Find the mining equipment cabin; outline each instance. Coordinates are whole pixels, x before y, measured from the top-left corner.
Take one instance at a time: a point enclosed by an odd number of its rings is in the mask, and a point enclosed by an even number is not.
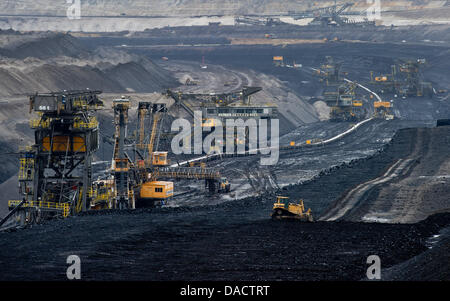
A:
[[[283,56],[273,56],[273,64],[276,66],[283,67],[284,65],[284,60]]]
[[[159,207],[165,205],[169,201],[172,196],[173,198],[174,187],[173,182],[161,181],[150,181],[142,184],[140,188],[138,201],[139,207],[148,206],[155,207]]]
[[[282,196],[277,196],[277,200],[273,205],[272,216],[271,214],[272,219],[276,220],[287,219],[293,219],[305,222],[314,222],[313,217],[310,208],[306,212],[304,205],[303,200],[300,200],[299,203],[293,203],[289,202],[289,198]]]
[[[163,167],[169,165],[168,152],[153,152],[151,157],[151,166],[148,172],[149,181],[145,182],[141,185],[139,189],[138,200],[138,207],[149,207],[147,206],[155,207],[159,207],[167,204],[169,200],[173,197],[174,187],[173,182],[163,181],[158,181],[158,171],[157,167]]]

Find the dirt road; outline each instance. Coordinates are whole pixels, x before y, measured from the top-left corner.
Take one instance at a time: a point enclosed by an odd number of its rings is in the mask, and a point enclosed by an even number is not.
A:
[[[415,144],[410,153],[396,161],[383,176],[361,184],[344,195],[337,204],[322,216],[322,220],[333,220],[340,219],[356,221],[377,221],[382,222],[401,223],[416,222],[425,218],[432,213],[450,209],[450,202],[446,197],[450,191],[449,187],[450,179],[450,160],[449,156],[450,144],[449,136],[450,130],[449,126],[431,129],[411,129],[411,134],[415,136]]]

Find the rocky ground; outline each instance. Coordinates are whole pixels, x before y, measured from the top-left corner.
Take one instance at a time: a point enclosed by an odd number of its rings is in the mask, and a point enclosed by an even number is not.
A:
[[[111,280],[359,280],[365,277],[367,255],[379,255],[388,280],[417,279],[448,280],[448,228],[450,221],[446,185],[448,170],[449,127],[434,128],[436,119],[450,116],[450,106],[445,95],[436,95],[432,98],[394,99],[396,121],[370,120],[348,135],[327,144],[281,151],[278,164],[270,167],[259,167],[259,156],[231,158],[209,162],[210,166],[219,167],[232,182],[232,192],[227,195],[210,196],[204,191],[203,182],[175,182],[176,192],[188,191],[174,198],[171,207],[149,210],[91,212],[64,220],[55,220],[23,230],[0,233],[0,241],[8,247],[0,249],[1,280],[65,280],[66,257],[73,254],[81,256],[84,279]],[[423,74],[439,89],[448,87],[448,47],[437,43],[379,42],[362,43],[348,42],[270,46],[266,45],[215,46],[211,44],[196,46],[155,46],[155,39],[118,36],[119,38],[83,38],[89,56],[100,46],[125,49],[128,55],[152,60],[172,72],[170,76],[179,80],[187,76],[198,77],[202,85],[196,88],[180,86],[176,89],[216,89],[224,77],[231,77],[237,82],[233,88],[246,84],[265,85],[265,98],[278,93],[284,98],[273,100],[281,106],[296,103],[304,118],[299,118],[297,126],[281,137],[280,144],[284,146],[291,142],[302,143],[308,139],[329,139],[349,129],[353,124],[318,121],[320,114],[315,105],[322,86],[313,75],[310,68],[319,66],[328,54],[342,61],[349,78],[366,84],[370,70],[386,73],[397,58],[426,58],[428,62]],[[277,194],[304,199],[306,206],[311,208],[318,222],[310,224],[271,221],[269,217],[274,199]],[[32,138],[26,127],[27,116],[19,113],[26,110],[26,99],[16,103],[5,102],[2,118],[7,138],[15,143],[3,143],[2,155],[6,156],[13,145]],[[100,160],[107,158],[110,148],[107,141],[112,132],[110,110],[99,115],[103,145],[98,155]],[[283,55],[288,60],[303,64],[301,69],[273,67],[272,60],[273,55]],[[209,68],[204,74],[197,73],[194,68],[201,63],[203,55]],[[2,183],[0,189],[11,189],[14,179]],[[369,97],[359,90],[358,95],[367,103]],[[9,122],[11,116],[20,116],[17,122]],[[135,95],[136,100],[154,96]],[[117,96],[118,92],[108,95],[108,101]],[[130,85],[125,76],[123,88]],[[382,95],[383,99],[389,100],[393,95]],[[20,49],[12,41],[12,49]],[[116,74],[128,74],[125,69]],[[169,61],[160,60],[164,55]]]
[[[449,127],[443,127],[434,129],[409,129],[415,140],[414,146],[410,149],[409,154],[400,157],[384,175],[368,182],[363,182],[353,190],[349,191],[324,215],[328,219],[338,219],[370,221],[384,221],[405,223],[419,221],[436,212],[449,208],[450,204],[445,196],[448,195],[448,159],[446,150],[449,146]],[[408,135],[402,130],[398,136]]]
[[[75,38],[67,34],[55,33],[22,33],[10,31],[0,31],[1,44],[0,49],[0,96],[4,97],[16,95],[25,95],[39,91],[54,91],[64,89],[84,89],[88,88],[112,92],[150,92],[159,91],[177,84],[176,80],[166,71],[147,59],[142,57],[130,55],[124,52],[105,48],[92,51]]]
[[[251,197],[216,205],[129,211],[92,212],[65,220],[56,220],[24,230],[0,233],[0,239],[7,247],[0,251],[3,280],[62,280],[65,276],[65,260],[68,255],[79,254],[83,265],[83,276],[85,280],[287,280],[357,280],[365,278],[367,256],[375,254],[381,258],[383,278],[385,268],[388,279],[422,279],[417,275],[424,275],[423,269],[417,270],[417,262],[424,264],[426,259],[433,258],[433,262],[426,262],[426,270],[430,272],[423,279],[448,280],[448,270],[442,267],[442,263],[447,253],[448,228],[450,221],[448,213],[435,215],[415,224],[366,223],[341,221],[337,222],[318,222],[310,224],[271,221],[269,217],[274,196],[266,193],[260,197]],[[318,219],[326,207],[359,183],[375,178],[387,170],[400,158],[404,158],[420,149],[426,150],[428,146],[417,139],[417,132],[423,131],[449,138],[448,127],[421,130],[411,129],[401,130],[382,151],[364,159],[356,160],[324,171],[310,181],[285,187],[276,193],[289,196],[294,199],[302,197]],[[427,206],[434,207],[441,203],[440,211],[448,211],[448,201],[443,194],[436,194],[436,199],[428,201]],[[431,165],[442,159],[438,156],[435,161],[429,159]]]
[[[80,256],[83,268],[83,279],[89,280],[357,280],[365,278],[367,256],[375,254],[381,258],[383,270],[389,267],[389,278],[402,279],[415,276],[407,273],[414,270],[414,264],[402,269],[395,266],[418,255],[439,258],[447,253],[446,244],[433,242],[433,236],[450,224],[449,214],[438,214],[416,224],[391,224],[344,222],[318,222],[310,224],[271,221],[269,217],[273,197],[268,195],[258,198],[253,197],[212,206],[186,207],[130,211],[92,212],[85,215],[33,226],[31,229],[0,233],[0,239],[8,247],[0,249],[0,261],[2,265],[1,280],[62,280],[65,276],[65,260],[68,255],[76,254]],[[359,183],[363,174],[370,179],[370,171],[374,174],[391,164],[393,154],[407,153],[414,145],[414,135],[409,131],[404,131],[387,150],[373,157],[336,168],[309,182],[285,188],[281,193],[293,197],[313,195],[317,202],[307,201],[311,205],[333,199],[354,182]],[[441,261],[437,260],[426,264],[434,273],[425,279],[448,279],[448,271],[439,266]],[[441,234],[445,240],[447,231],[442,230]],[[314,210],[315,215],[319,217],[319,210]]]

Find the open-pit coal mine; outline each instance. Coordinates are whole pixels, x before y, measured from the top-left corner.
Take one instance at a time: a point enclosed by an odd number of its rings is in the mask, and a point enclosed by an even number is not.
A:
[[[144,16],[133,8],[116,13],[106,4],[104,17],[86,16],[85,23],[63,24],[64,32],[52,28],[61,17],[60,6],[37,13],[35,31],[30,31],[31,18],[9,0],[0,24],[0,159],[3,163],[0,173],[0,281],[194,281],[208,288],[207,281],[272,283],[282,281],[431,281],[450,280],[450,73],[450,21],[437,10],[448,11],[448,5],[405,0],[382,9],[381,18],[375,22],[358,17],[367,9],[365,1],[329,3],[325,1],[303,7],[285,1],[289,12],[274,11],[269,4],[255,0],[246,8],[262,10],[250,14],[225,5],[217,15],[187,15],[184,4],[161,3],[161,15]],[[401,10],[400,2],[412,4]],[[144,10],[143,1],[133,1]],[[95,4],[82,4],[82,10]]]

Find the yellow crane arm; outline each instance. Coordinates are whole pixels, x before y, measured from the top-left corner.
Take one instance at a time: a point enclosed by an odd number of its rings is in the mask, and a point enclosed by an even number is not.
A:
[[[142,108],[140,109],[139,110],[139,140],[138,147],[143,148],[144,136],[144,124],[145,118],[144,118],[146,110]]]
[[[151,134],[150,139],[148,146],[148,155],[149,153],[148,160],[148,161],[151,165],[154,145],[157,131],[157,127],[160,116],[160,113],[155,113],[153,117],[153,121]]]

